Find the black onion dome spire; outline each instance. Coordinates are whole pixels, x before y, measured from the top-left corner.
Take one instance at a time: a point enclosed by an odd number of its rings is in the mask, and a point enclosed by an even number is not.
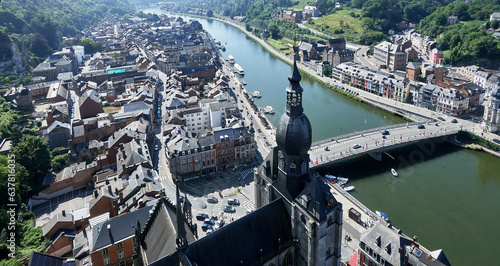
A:
[[[302,115],[303,111],[302,102],[302,96],[303,88],[300,86],[301,76],[297,67],[296,60],[294,60],[293,68],[288,78],[289,84],[286,89],[287,95],[287,101],[286,112],[293,116],[298,116]]]
[[[297,67],[296,60],[294,60],[294,64],[291,72],[288,78],[290,83],[286,89],[287,95],[287,100],[286,111],[281,118],[277,129],[276,138],[277,144],[280,150],[284,151],[287,154],[296,156],[307,153],[310,148],[312,140],[312,128],[307,117],[303,112],[302,101],[302,95],[303,89],[300,85],[301,76]]]

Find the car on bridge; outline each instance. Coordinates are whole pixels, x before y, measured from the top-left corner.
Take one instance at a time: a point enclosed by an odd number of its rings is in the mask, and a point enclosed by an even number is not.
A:
[[[352,147],[355,149],[358,149],[362,147],[358,144],[354,144]]]
[[[381,135],[389,135],[390,134],[388,130],[384,129],[381,133],[383,134]]]
[[[457,119],[453,119],[452,118],[451,123],[458,123]]]
[[[418,124],[418,129],[425,129],[425,126],[421,124],[419,126]]]
[[[442,121],[447,121],[442,117],[438,117],[438,119]]]

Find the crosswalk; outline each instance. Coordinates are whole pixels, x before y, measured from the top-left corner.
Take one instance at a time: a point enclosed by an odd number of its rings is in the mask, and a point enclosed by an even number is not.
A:
[[[239,173],[239,177],[242,181],[243,180],[251,173],[252,173],[254,168],[252,167],[244,169]]]
[[[248,200],[242,203],[241,206],[243,209],[248,210],[254,210],[255,208],[255,203],[253,199],[252,200]]]
[[[161,176],[156,180],[164,181],[162,180],[167,180],[167,176],[163,175],[165,176]]]

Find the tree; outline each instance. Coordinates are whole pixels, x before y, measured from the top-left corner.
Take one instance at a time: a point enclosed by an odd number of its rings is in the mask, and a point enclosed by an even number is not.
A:
[[[271,24],[273,25],[270,25],[268,30],[271,35],[273,39],[275,39],[279,38],[279,29],[277,25],[275,24]]]
[[[492,29],[496,29],[495,30],[499,28],[499,26],[500,22],[497,20],[492,20],[490,24]]]
[[[18,145],[13,148],[13,154],[15,155],[16,163],[18,163],[26,168],[33,181],[32,184],[37,185],[41,184],[45,175],[48,171],[50,166],[50,153],[48,143],[41,138],[41,137],[29,135],[24,135]]]
[[[207,17],[213,17],[214,13],[213,15],[213,10],[211,9],[209,9],[206,14]]]
[[[251,31],[251,28],[250,23],[247,22],[245,25],[246,32],[247,31]]]
[[[322,73],[324,77],[330,77],[330,72],[329,65],[324,64],[326,65],[323,66]]]
[[[57,172],[61,170],[68,165],[68,155],[66,154],[61,154],[63,155],[58,155],[54,157],[53,158],[51,161],[51,165],[52,171]]]
[[[47,41],[44,36],[37,32],[33,36],[31,40],[31,50],[35,55],[39,57],[43,57],[49,55],[52,51]]]

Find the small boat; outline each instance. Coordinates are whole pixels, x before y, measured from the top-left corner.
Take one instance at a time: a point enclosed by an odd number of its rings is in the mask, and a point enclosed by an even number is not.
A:
[[[348,178],[338,177],[326,174],[325,177],[329,179],[336,179],[336,180],[348,182],[349,179]]]
[[[242,78],[242,83],[243,85],[247,85],[246,81],[243,79]]]
[[[387,215],[388,214],[386,214],[383,212],[375,211],[377,215],[378,215],[387,222],[389,221],[389,219]]]
[[[252,94],[253,97],[256,98],[261,98],[262,96],[260,92],[258,91],[254,91]]]
[[[227,51],[226,50],[225,46],[221,46],[221,48],[219,48],[223,51]]]
[[[244,71],[242,67],[238,64],[235,63],[234,66],[235,72],[241,75],[244,75]]]
[[[344,190],[348,192],[354,190],[355,187],[353,186],[346,186],[345,185]]]
[[[267,113],[271,114],[275,114],[275,112],[273,108],[271,107],[273,106],[266,106],[267,112]]]
[[[233,57],[230,53],[227,58],[228,58],[228,61],[230,64],[234,64],[235,62],[235,60],[234,55]]]
[[[392,175],[396,177],[398,177],[398,174],[394,168],[392,168],[391,171]]]

